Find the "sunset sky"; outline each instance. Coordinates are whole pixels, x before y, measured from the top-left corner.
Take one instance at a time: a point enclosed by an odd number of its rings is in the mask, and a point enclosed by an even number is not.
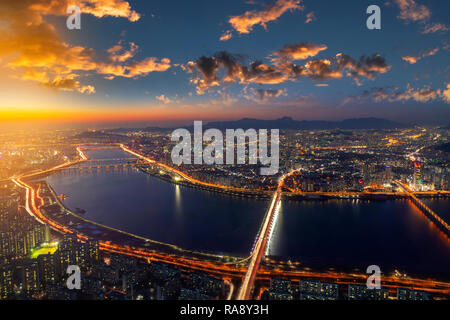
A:
[[[0,123],[36,122],[91,123],[165,125],[201,120],[236,119],[246,117],[273,119],[288,115],[300,120],[322,119],[329,120],[373,116],[407,122],[450,124],[450,77],[449,54],[450,2],[438,0],[406,0],[372,1],[280,0],[175,1],[167,0],[0,0]],[[381,8],[382,30],[368,30],[366,26],[366,7],[375,3]],[[66,26],[68,5],[77,5],[82,9],[81,30],[69,30]]]

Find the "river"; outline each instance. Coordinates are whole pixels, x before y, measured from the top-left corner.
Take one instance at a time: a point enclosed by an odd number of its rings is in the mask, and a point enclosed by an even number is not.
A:
[[[141,172],[135,168],[102,170],[92,172],[73,170],[51,175],[47,179],[56,192],[66,194],[65,205],[72,209],[81,208],[86,210],[84,217],[103,224],[155,240],[177,245],[185,249],[243,256],[249,254],[268,205],[268,201],[239,198],[176,185]],[[301,262],[302,266],[317,269],[359,270],[364,272],[368,265],[378,265],[384,273],[391,273],[396,269],[404,273],[450,279],[450,243],[418,210],[409,200],[370,201],[350,200],[309,201],[297,202],[284,200],[281,205],[281,211],[269,247],[269,254],[284,259],[290,259]],[[130,155],[119,149],[86,151],[90,159],[129,158]],[[449,205],[448,200],[427,200],[427,205],[447,216]]]

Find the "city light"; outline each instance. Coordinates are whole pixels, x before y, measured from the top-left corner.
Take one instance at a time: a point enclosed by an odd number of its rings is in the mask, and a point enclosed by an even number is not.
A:
[[[30,0],[0,1],[0,243],[0,298],[3,312],[10,303],[14,312],[27,309],[28,301],[81,300],[138,301],[155,318],[266,318],[281,319],[306,316],[308,304],[322,315],[337,300],[349,305],[349,315],[354,305],[344,301],[450,300],[450,151],[449,2],[436,0],[394,0],[382,5],[363,2],[283,0],[189,1],[84,0],[76,1]],[[43,316],[53,310],[44,304]],[[138,311],[138,303],[126,310]],[[376,301],[369,310],[379,310]],[[169,306],[160,300],[173,300]]]

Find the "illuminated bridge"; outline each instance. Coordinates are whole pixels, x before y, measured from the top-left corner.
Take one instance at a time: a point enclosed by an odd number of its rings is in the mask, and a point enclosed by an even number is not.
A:
[[[251,293],[262,258],[265,256],[272,233],[278,216],[282,193],[282,187],[283,187],[285,178],[294,172],[281,176],[278,187],[273,197],[256,240],[254,247],[250,256],[251,258],[247,271],[243,279],[237,298],[239,300],[249,300],[251,297]]]
[[[400,181],[395,181],[400,187],[411,199],[414,204],[441,230],[448,236],[450,236],[450,226],[432,210],[416,197],[411,189]]]
[[[138,162],[136,158],[117,158],[115,159],[93,159],[87,160],[75,166],[61,168],[57,171],[78,171],[98,169],[104,168],[109,169],[127,168],[138,166],[145,166],[149,164]]]

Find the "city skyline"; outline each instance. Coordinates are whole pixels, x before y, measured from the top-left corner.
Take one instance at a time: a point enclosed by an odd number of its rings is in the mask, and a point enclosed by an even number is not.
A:
[[[437,0],[366,0],[350,1],[274,0],[185,1],[165,0],[0,0],[0,300],[123,300],[147,300],[144,306],[156,311],[160,305],[168,318],[193,315],[215,318],[228,315],[277,317],[290,306],[302,311],[306,301],[359,300],[393,301],[450,300],[450,42],[449,2]],[[279,304],[279,310],[270,300],[295,301]],[[173,308],[156,300],[172,300]]]

